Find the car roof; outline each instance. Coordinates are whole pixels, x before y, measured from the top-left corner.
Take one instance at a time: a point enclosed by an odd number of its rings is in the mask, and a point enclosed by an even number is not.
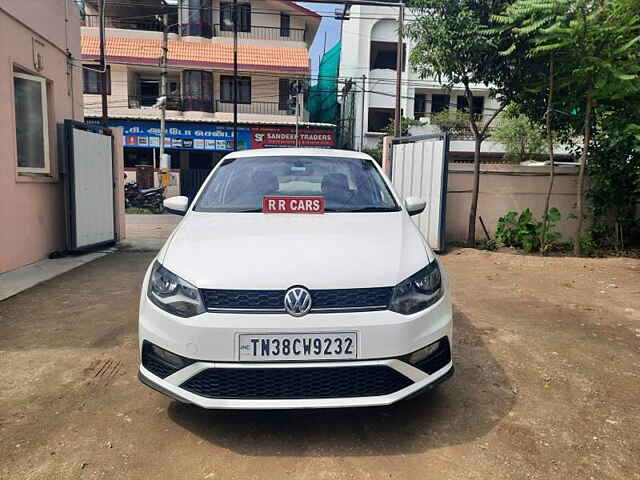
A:
[[[227,154],[225,158],[263,157],[278,156],[316,156],[340,158],[353,158],[371,160],[373,161],[372,157],[364,153],[355,151],[335,149],[307,148],[265,148],[263,149],[254,149],[237,151]]]

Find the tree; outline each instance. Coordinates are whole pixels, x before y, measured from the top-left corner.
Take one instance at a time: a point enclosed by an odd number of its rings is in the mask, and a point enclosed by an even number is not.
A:
[[[491,135],[491,139],[504,144],[506,153],[508,158],[515,159],[518,163],[531,159],[532,155],[542,153],[544,150],[545,137],[542,128],[537,124],[533,122],[525,115],[518,112],[515,105],[507,107],[506,111],[499,119],[496,127]]]
[[[468,245],[475,245],[475,235],[480,173],[480,155],[482,142],[487,138],[490,126],[496,117],[507,105],[519,82],[519,76],[528,71],[520,64],[523,59],[517,47],[512,49],[510,55],[499,55],[510,46],[516,44],[518,40],[499,34],[492,30],[496,25],[493,19],[495,14],[499,14],[507,5],[507,0],[412,0],[408,4],[415,16],[407,27],[408,36],[415,42],[410,58],[412,66],[421,77],[434,77],[449,88],[459,84],[463,86],[468,105],[473,105],[472,89],[475,83],[490,86],[492,95],[500,101],[500,107],[485,117],[475,114],[469,116],[469,126],[474,138],[474,172],[467,241]],[[526,69],[536,68],[529,64]]]
[[[638,91],[640,67],[637,45],[640,41],[640,3],[635,0],[515,0],[512,4],[507,5],[504,12],[493,18],[504,27],[502,31],[527,42],[530,58],[542,57],[554,59],[555,71],[551,77],[561,89],[549,113],[559,111],[566,116],[565,122],[573,127],[574,132],[581,131],[583,136],[576,202],[578,221],[574,243],[575,255],[581,255],[582,226],[584,215],[584,177],[591,144],[594,119],[598,106]],[[502,53],[509,55],[523,45],[518,41]],[[576,121],[581,123],[581,127],[576,127]]]

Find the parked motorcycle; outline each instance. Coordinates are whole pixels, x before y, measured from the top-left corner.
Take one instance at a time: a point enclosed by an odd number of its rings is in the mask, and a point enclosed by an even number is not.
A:
[[[145,189],[141,189],[136,182],[129,182],[125,184],[125,207],[146,208],[150,209],[154,214],[159,214],[164,212],[164,208],[163,204],[165,187],[163,186]]]

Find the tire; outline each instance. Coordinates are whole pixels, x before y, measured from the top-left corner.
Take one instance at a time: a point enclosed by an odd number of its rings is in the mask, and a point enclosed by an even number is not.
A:
[[[154,204],[151,208],[152,213],[156,214],[160,214],[164,213],[165,210],[163,204],[161,203],[157,204]]]

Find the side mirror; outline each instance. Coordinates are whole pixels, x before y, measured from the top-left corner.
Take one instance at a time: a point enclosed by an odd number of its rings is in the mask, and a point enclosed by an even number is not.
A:
[[[188,208],[189,201],[188,197],[184,196],[174,196],[176,197],[171,197],[164,200],[163,204],[169,213],[184,216]]]
[[[405,207],[409,215],[411,216],[419,214],[423,212],[426,206],[426,201],[423,199],[415,197],[409,197],[405,199]]]

